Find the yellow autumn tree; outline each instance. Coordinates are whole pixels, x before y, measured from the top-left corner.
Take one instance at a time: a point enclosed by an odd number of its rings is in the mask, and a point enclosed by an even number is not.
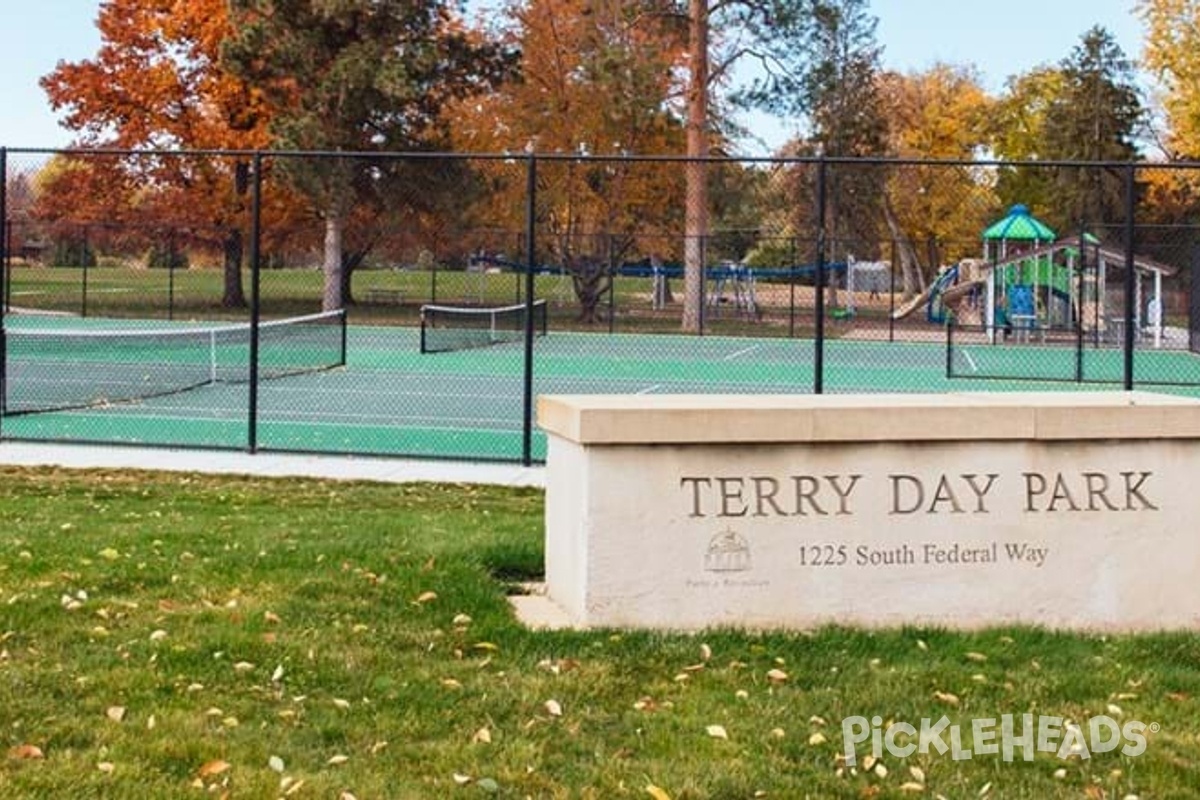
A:
[[[996,205],[993,182],[987,172],[971,165],[897,165],[889,179],[886,191],[886,214],[890,235],[896,243],[907,290],[914,291],[940,265],[977,253],[979,236]],[[969,161],[988,143],[993,100],[985,93],[973,68],[938,63],[926,71],[906,74],[886,73],[881,76],[881,93],[889,122],[889,149],[892,155],[904,159],[935,159]],[[923,272],[920,276],[911,274],[915,269]]]

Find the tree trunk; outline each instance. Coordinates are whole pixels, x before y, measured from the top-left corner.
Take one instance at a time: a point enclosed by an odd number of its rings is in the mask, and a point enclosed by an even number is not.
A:
[[[244,251],[241,231],[235,228],[231,230],[224,244],[224,284],[222,304],[223,308],[245,308],[246,302],[242,278],[242,268]]]
[[[330,210],[325,219],[324,256],[323,266],[324,278],[324,287],[322,305],[322,311],[332,311],[344,308],[343,255],[342,245],[344,222],[340,211]]]
[[[909,238],[903,233],[890,201],[885,198],[883,206],[886,223],[896,245],[897,253],[893,255],[900,261],[904,298],[912,297],[924,290],[925,283],[915,251]]]
[[[597,320],[597,313],[602,300],[612,287],[611,275],[605,265],[588,261],[581,261],[570,268],[575,293],[580,305],[580,322],[593,325]]]
[[[707,164],[702,160],[708,156],[708,82],[709,76],[708,45],[709,33],[707,0],[689,0],[689,51],[690,77],[687,92],[687,156],[694,160],[688,161],[686,169],[686,200],[684,257],[685,273],[684,300],[682,327],[684,332],[696,333],[701,330],[705,260],[705,241],[708,230]]]

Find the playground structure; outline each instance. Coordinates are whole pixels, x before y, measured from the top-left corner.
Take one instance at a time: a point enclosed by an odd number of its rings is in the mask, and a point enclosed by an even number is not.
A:
[[[1100,340],[1122,341],[1125,321],[1124,308],[1110,308],[1108,278],[1110,269],[1125,270],[1126,256],[1123,250],[1106,246],[1088,233],[1076,239],[1058,239],[1054,231],[1033,216],[1025,205],[1017,205],[1002,219],[983,232],[983,259],[966,259],[943,270],[925,291],[896,310],[893,318],[904,318],[923,307],[929,322],[943,324],[949,311],[959,325],[982,326],[993,342],[998,331],[1015,335],[1021,341],[1035,334],[1044,340],[1053,331],[1083,332]],[[1134,335],[1149,335],[1156,349],[1164,344],[1163,278],[1176,274],[1176,268],[1136,254],[1132,259],[1134,271]]]

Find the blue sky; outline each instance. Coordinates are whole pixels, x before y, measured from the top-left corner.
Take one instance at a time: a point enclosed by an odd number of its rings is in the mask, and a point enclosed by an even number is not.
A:
[[[938,61],[954,63],[974,62],[980,69],[988,89],[999,92],[1008,76],[1064,58],[1086,30],[1096,23],[1109,29],[1129,56],[1140,55],[1143,28],[1133,12],[1134,0],[1000,0],[994,4],[972,0],[872,0],[871,10],[879,19],[878,37],[885,49],[885,67],[902,70],[918,70]],[[75,61],[94,55],[100,42],[95,25],[100,0],[11,0],[4,11],[4,38],[0,50],[0,146],[49,148],[67,146],[72,134],[60,127],[37,81],[53,69],[59,60]],[[781,142],[791,130],[786,124],[755,118],[750,123],[770,147]]]

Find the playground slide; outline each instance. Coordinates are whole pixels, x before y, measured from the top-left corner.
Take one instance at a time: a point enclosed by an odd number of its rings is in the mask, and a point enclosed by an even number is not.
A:
[[[979,280],[975,281],[961,283],[944,290],[942,297],[943,303],[948,306],[954,305],[959,300],[975,289],[986,286],[986,280]]]
[[[924,291],[895,309],[891,317],[896,320],[904,319],[920,308],[924,306],[938,286],[938,282],[934,280]]]
[[[934,281],[924,291],[895,310],[892,315],[892,319],[903,319],[928,302],[931,298],[941,293],[957,279],[959,274],[959,265],[954,265],[940,273]]]

